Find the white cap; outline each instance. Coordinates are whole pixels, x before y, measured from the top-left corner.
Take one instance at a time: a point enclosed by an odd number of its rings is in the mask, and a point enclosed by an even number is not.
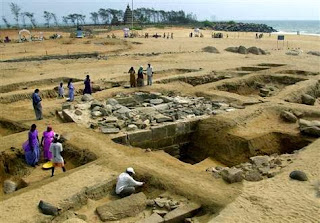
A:
[[[135,172],[133,168],[132,167],[128,167],[126,170],[126,172],[132,173],[135,174]]]
[[[55,134],[54,137],[54,139],[59,140],[60,139],[60,135],[59,134]]]

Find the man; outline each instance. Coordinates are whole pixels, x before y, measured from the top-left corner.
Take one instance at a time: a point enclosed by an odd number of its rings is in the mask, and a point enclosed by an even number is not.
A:
[[[124,197],[129,196],[135,192],[135,187],[140,186],[141,186],[145,183],[136,181],[131,177],[135,174],[133,167],[130,167],[126,169],[126,172],[120,174],[117,181],[116,188],[116,195],[117,193],[120,197]]]
[[[42,114],[42,107],[41,103],[42,99],[41,98],[39,95],[39,89],[36,89],[32,95],[33,106],[35,113],[37,121],[38,120],[39,120],[43,119]]]
[[[147,85],[151,85],[150,86],[152,85],[153,72],[153,68],[149,63],[146,71],[147,75]]]
[[[52,173],[51,177],[55,176],[54,175],[55,167],[61,167],[63,171],[63,172],[67,172],[66,171],[64,163],[65,164],[63,157],[62,158],[61,153],[63,150],[62,144],[59,142],[60,136],[59,134],[55,134],[54,137],[53,142],[51,143],[49,151],[51,152],[53,157],[52,162],[53,162]]]

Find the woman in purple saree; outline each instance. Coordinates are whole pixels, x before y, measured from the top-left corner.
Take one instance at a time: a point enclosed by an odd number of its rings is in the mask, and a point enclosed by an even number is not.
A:
[[[28,134],[28,140],[23,144],[23,148],[25,152],[25,157],[27,164],[33,166],[38,165],[39,157],[40,159],[39,141],[38,136],[38,132],[36,129],[36,125],[34,124],[32,124],[31,128]]]
[[[52,154],[49,149],[54,137],[54,131],[53,131],[51,126],[48,126],[46,131],[43,132],[43,136],[41,140],[41,144],[43,148],[44,159],[47,161],[50,161],[52,158]]]

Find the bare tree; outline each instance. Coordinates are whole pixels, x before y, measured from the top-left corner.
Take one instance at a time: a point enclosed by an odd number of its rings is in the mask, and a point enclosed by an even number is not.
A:
[[[57,25],[58,27],[58,20],[56,14],[52,13],[51,14],[51,15],[54,21],[56,27]]]
[[[63,16],[62,19],[65,24],[68,25],[68,20],[69,20],[68,16]]]
[[[22,19],[22,24],[25,29],[26,26],[26,20],[25,22],[26,13],[24,12],[23,11],[20,15]]]
[[[28,17],[32,25],[32,28],[35,28],[36,26],[35,18],[34,17],[34,13],[26,12],[25,11],[25,16]]]
[[[95,25],[99,23],[99,14],[97,12],[93,12],[89,14],[91,14],[90,20],[91,19]]]
[[[45,25],[48,27],[50,26],[50,21],[52,18],[52,13],[48,12],[49,11],[44,11],[44,13],[43,17],[44,17],[46,21]]]
[[[14,18],[16,22],[17,27],[19,27],[19,18],[21,9],[18,5],[14,3],[10,3],[10,7],[11,11],[14,16]]]
[[[2,19],[5,24],[7,28],[10,28],[11,26],[5,17],[2,17]]]

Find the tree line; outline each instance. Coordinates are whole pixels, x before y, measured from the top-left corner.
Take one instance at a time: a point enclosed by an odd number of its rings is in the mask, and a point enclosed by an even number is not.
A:
[[[195,15],[191,13],[187,14],[183,10],[177,11],[172,11],[156,10],[152,8],[138,8],[133,11],[133,18],[135,23],[142,24],[170,23],[183,24],[192,23],[198,21]],[[113,9],[109,8],[105,9],[101,8],[96,12],[90,12],[90,18],[91,22],[86,23],[86,15],[75,13],[67,15],[62,17],[62,21],[64,25],[71,26],[69,25],[75,26],[87,24],[92,24],[96,25],[100,24],[119,25],[123,23],[125,12],[122,10]],[[34,13],[28,12],[23,12],[20,6],[15,3],[10,3],[10,9],[15,21],[15,26],[19,28],[21,24],[23,28],[26,27],[26,20],[28,19],[33,29],[38,26],[35,19]],[[56,27],[61,25],[58,18],[56,14],[48,11],[44,11],[42,17],[44,18],[46,27],[54,26]],[[2,19],[7,28],[13,27],[3,15]]]

